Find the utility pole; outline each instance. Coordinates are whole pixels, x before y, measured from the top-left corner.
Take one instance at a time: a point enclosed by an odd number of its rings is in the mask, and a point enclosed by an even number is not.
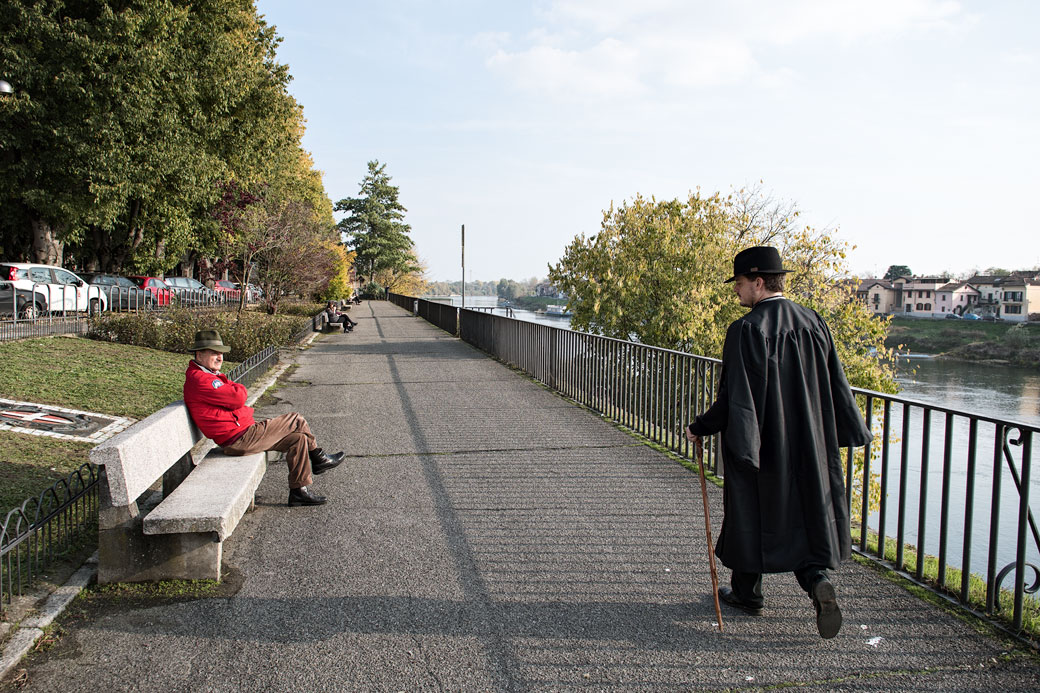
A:
[[[465,227],[463,223],[461,227],[461,251],[462,273],[462,303],[461,307],[465,309],[465,287],[466,283],[465,272]]]

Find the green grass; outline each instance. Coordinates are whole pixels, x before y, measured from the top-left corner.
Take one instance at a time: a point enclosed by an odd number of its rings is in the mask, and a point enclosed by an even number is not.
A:
[[[939,566],[937,557],[925,554],[921,568],[923,580],[934,588],[959,600],[963,571],[946,565],[944,584],[939,584]],[[1040,601],[1027,593],[1023,598],[1022,629],[1023,633],[1034,640],[1040,640]],[[969,574],[967,603],[970,607],[980,612],[984,612],[986,607],[986,583],[984,579],[974,574]],[[993,619],[1010,629],[1013,616],[1014,596],[1011,590],[1005,588],[1000,591],[998,599],[1000,609],[999,613],[992,615]],[[904,545],[903,552],[903,570],[909,574],[916,574],[919,556],[914,546]],[[867,531],[867,554],[878,557],[878,537],[875,531]],[[885,543],[885,561],[895,564],[897,551],[896,542],[890,538]],[[852,536],[854,544],[858,545],[860,537],[860,528],[852,527]]]
[[[182,397],[183,375],[190,357],[151,349],[71,337],[52,337],[0,343],[0,362],[10,365],[0,370],[0,398],[45,404],[139,419]],[[0,517],[29,497],[34,497],[87,461],[92,444],[0,430]],[[225,368],[229,371],[236,364],[228,363]]]
[[[893,317],[885,343],[888,348],[902,347],[916,353],[943,354],[953,357],[974,360],[1002,360],[1029,366],[1040,365],[1040,323],[1016,323],[934,319],[914,319]]]
[[[159,351],[151,349],[71,337],[53,337],[0,343],[0,362],[15,365],[0,371],[0,397],[136,418],[143,418],[182,396],[183,378],[190,356]],[[226,363],[223,370],[230,371],[236,364]]]
[[[35,497],[58,480],[63,479],[88,460],[88,453],[94,444],[21,434],[0,430],[0,514],[0,520],[12,509],[30,497]]]

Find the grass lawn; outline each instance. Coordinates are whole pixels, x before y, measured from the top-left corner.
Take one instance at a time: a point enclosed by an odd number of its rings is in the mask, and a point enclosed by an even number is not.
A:
[[[0,371],[0,398],[61,406],[76,409],[139,419],[182,397],[183,374],[191,356],[74,337],[47,337],[0,344],[0,363],[6,364]],[[0,431],[0,518],[28,497],[37,495],[84,463],[93,444]],[[227,363],[224,370],[229,371],[237,364]]]
[[[917,319],[894,317],[891,322],[886,343],[889,348],[903,348],[915,353],[940,354],[971,360],[982,360],[991,359],[1008,361],[1022,365],[1040,365],[1040,324],[933,319]]]

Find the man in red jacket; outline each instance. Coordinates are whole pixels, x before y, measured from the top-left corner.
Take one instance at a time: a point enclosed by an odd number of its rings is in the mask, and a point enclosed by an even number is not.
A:
[[[309,488],[313,477],[339,465],[344,457],[343,451],[329,456],[319,447],[305,419],[294,411],[262,422],[254,422],[253,409],[246,405],[247,389],[220,373],[224,356],[231,348],[224,345],[217,330],[204,330],[196,333],[195,342],[189,350],[194,355],[187,368],[183,391],[185,403],[193,420],[203,434],[212,439],[229,455],[243,455],[272,450],[285,453],[289,468],[289,506],[325,504],[327,498],[314,494]]]

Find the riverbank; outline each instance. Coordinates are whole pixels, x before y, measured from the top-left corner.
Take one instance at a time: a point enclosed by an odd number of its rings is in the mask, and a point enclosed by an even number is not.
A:
[[[893,317],[885,345],[903,352],[931,354],[947,358],[979,362],[1004,363],[1030,368],[1040,368],[1040,324],[954,320],[940,320]]]

